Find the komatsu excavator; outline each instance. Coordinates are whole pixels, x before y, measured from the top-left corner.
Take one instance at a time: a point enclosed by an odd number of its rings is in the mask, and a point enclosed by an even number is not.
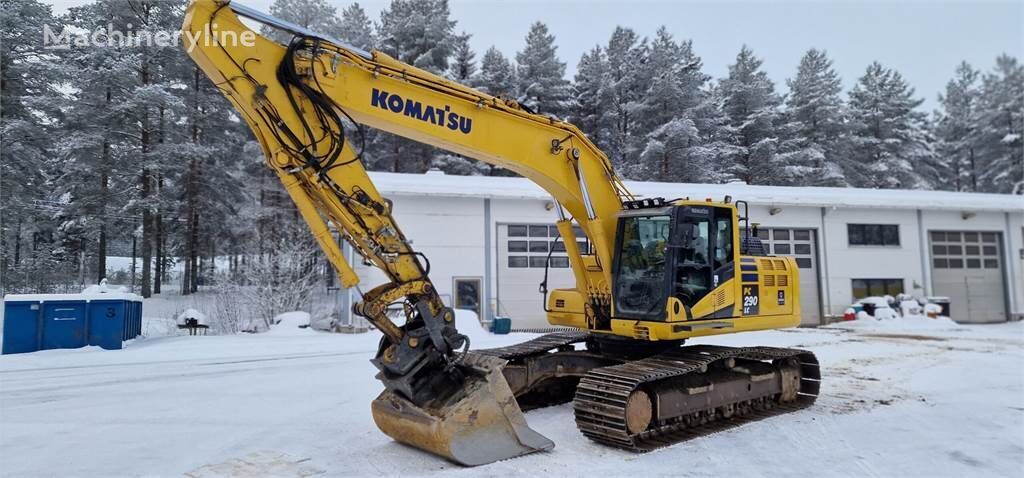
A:
[[[800,312],[797,266],[792,258],[766,256],[751,235],[744,201],[638,198],[631,195],[605,156],[575,125],[534,112],[512,100],[492,96],[399,61],[379,51],[367,51],[227,0],[192,0],[182,25],[191,57],[236,108],[262,146],[269,167],[276,173],[346,288],[360,281],[334,240],[332,226],[368,262],[381,269],[390,282],[367,291],[353,309],[384,334],[373,362],[385,389],[370,405],[376,425],[391,438],[466,465],[477,465],[553,448],[554,443],[529,427],[521,410],[572,401],[578,430],[591,439],[617,448],[645,451],[764,416],[808,406],[818,395],[820,377],[816,357],[809,351],[763,347],[684,346],[686,338],[797,326]],[[500,349],[472,350],[428,276],[429,261],[413,249],[393,218],[392,204],[375,189],[362,162],[365,127],[374,128],[508,169],[532,181],[551,194],[559,217],[556,223],[575,277],[575,288],[543,291],[549,324],[564,330]],[[292,39],[284,46],[251,30],[239,17],[288,33]],[[404,324],[393,323],[386,310],[398,303],[404,312]],[[574,224],[587,236],[591,250],[578,248]]]

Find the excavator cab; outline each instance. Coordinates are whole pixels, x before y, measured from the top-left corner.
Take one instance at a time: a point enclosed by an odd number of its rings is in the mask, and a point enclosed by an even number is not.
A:
[[[646,321],[666,321],[668,299],[675,297],[686,311],[686,317],[692,318],[690,310],[707,295],[733,277],[738,249],[735,243],[736,208],[726,204],[710,203],[684,203],[668,205],[659,200],[660,207],[628,208],[619,215],[614,270],[614,317]]]

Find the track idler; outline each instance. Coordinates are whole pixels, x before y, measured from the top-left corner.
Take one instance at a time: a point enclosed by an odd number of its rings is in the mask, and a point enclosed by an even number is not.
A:
[[[396,392],[385,390],[372,403],[373,418],[379,429],[395,440],[444,457],[458,464],[469,466],[480,465],[554,448],[554,443],[529,427],[502,372],[507,361],[501,358],[469,352],[461,356],[458,367],[464,376],[464,386],[449,396],[418,406]]]

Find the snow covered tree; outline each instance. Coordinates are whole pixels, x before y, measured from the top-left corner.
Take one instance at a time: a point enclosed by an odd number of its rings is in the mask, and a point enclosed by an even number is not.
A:
[[[465,84],[471,83],[471,79],[475,77],[477,69],[475,58],[476,55],[470,47],[469,42],[471,35],[464,32],[454,37],[453,59],[448,72],[448,77],[458,82]]]
[[[851,91],[849,103],[851,131],[850,143],[852,160],[856,161],[846,173],[855,185],[865,187],[898,188],[930,188],[928,178],[936,175],[933,162],[934,158],[930,147],[925,114],[916,110],[923,100],[914,98],[914,91],[898,72],[873,62]]]
[[[450,12],[447,0],[393,0],[382,13],[379,30],[381,50],[399,60],[417,67],[440,75],[448,68],[449,60],[452,55],[455,39],[453,32],[456,22],[450,19]]]
[[[937,184],[958,191],[978,191],[978,160],[975,128],[978,123],[978,86],[979,72],[966,62],[962,62],[956,69],[955,77],[947,82],[945,93],[938,96],[942,109],[935,112],[934,131],[936,138],[936,152],[945,170],[946,180]]]
[[[847,156],[841,149],[846,129],[844,107],[840,94],[842,88],[841,81],[826,53],[821,50],[811,49],[802,58],[795,77],[786,81],[790,91],[785,101],[784,118],[785,124],[781,133],[785,139],[782,149],[783,160],[794,168],[793,183],[801,185],[834,186],[848,185],[842,169]]]
[[[534,112],[562,118],[568,113],[570,105],[570,95],[569,82],[564,78],[566,64],[559,60],[556,53],[555,36],[549,33],[548,27],[543,22],[534,22],[527,35],[525,48],[516,54],[518,88],[517,95],[520,103]]]
[[[516,78],[515,69],[511,62],[498,50],[492,46],[485,53],[481,61],[480,71],[473,83],[480,90],[491,95],[510,98],[514,98],[516,90]]]
[[[611,141],[606,151],[613,164],[623,175],[630,177],[638,167],[639,155],[643,149],[643,135],[640,122],[645,94],[648,88],[649,78],[648,71],[644,66],[647,54],[646,40],[641,41],[633,30],[616,26],[605,49],[608,66],[609,86],[612,92],[612,100],[610,120],[612,125]]]
[[[568,119],[578,127],[599,147],[604,149],[609,146],[613,132],[612,123],[608,120],[613,99],[613,93],[610,86],[608,72],[608,63],[601,46],[596,46],[583,54],[578,64],[572,91],[573,100],[571,113]]]
[[[648,89],[637,110],[641,115],[635,132],[643,135],[644,146],[633,174],[637,179],[691,182],[715,182],[722,179],[718,171],[722,145],[714,138],[721,125],[712,118],[718,116],[717,109],[705,88],[710,77],[700,71],[701,60],[693,51],[691,41],[676,42],[665,27],[660,27],[649,47],[645,67],[649,74]]]
[[[781,162],[778,154],[779,140],[776,125],[779,119],[778,108],[782,100],[775,91],[773,83],[761,68],[762,63],[747,46],[743,46],[736,58],[736,62],[729,66],[729,75],[718,83],[717,93],[721,96],[723,111],[728,120],[728,124],[735,149],[727,167],[731,174],[749,184],[783,184],[789,181],[794,173],[789,166]]]
[[[0,120],[0,294],[22,291],[46,291],[59,259],[46,238],[51,237],[50,218],[57,198],[52,193],[53,168],[57,165],[52,144],[57,135],[63,100],[53,76],[60,76],[60,61],[51,50],[45,50],[40,40],[44,24],[59,32],[63,26],[53,16],[50,6],[35,0],[0,0]]]
[[[324,0],[274,0],[270,7],[270,14],[276,17],[293,23],[313,31],[337,38],[353,41],[345,36],[336,8]],[[261,29],[261,34],[283,44],[288,44],[292,38],[292,34],[263,25]]]
[[[1024,116],[1024,67],[1016,58],[1002,54],[996,60],[994,71],[986,74],[982,81],[977,125],[974,129],[981,159],[978,177],[979,191],[1024,194]]]
[[[382,13],[378,31],[380,49],[394,58],[442,76],[448,69],[455,42],[454,29],[456,22],[450,19],[448,0],[393,0]],[[366,157],[371,169],[384,170],[394,172],[424,172],[433,164],[436,156],[446,156],[433,148],[401,137],[378,131]]]
[[[376,35],[373,28],[373,24],[362,7],[357,3],[353,3],[342,11],[339,27],[339,38],[348,42],[353,46],[367,50],[369,50],[376,47],[377,43]]]

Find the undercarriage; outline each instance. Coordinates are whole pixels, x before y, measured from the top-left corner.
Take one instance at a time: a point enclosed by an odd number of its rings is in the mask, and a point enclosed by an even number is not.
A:
[[[707,345],[685,346],[680,342],[663,344],[617,339],[576,331],[567,331],[548,334],[517,345],[474,352],[507,360],[503,373],[521,408],[525,410],[573,401],[577,427],[587,437],[602,444],[640,452],[647,451],[758,419],[806,407],[815,402],[820,386],[819,366],[815,355],[805,350],[766,347],[739,348]]]

